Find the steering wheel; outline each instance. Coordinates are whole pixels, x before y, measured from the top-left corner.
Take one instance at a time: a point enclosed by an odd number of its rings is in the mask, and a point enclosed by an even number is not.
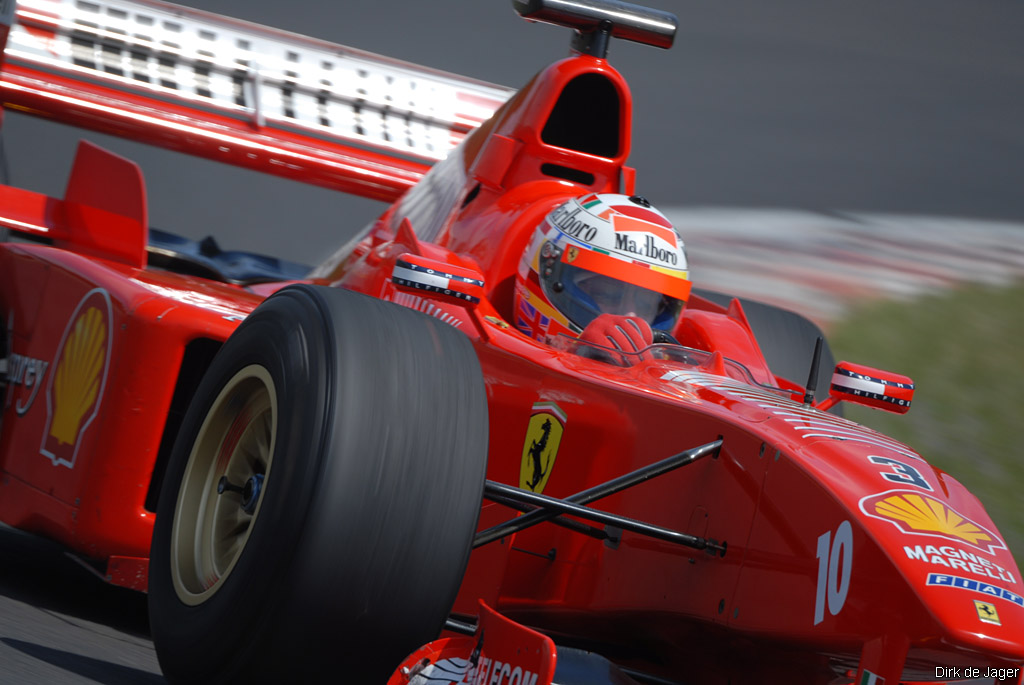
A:
[[[666,331],[658,329],[652,329],[653,337],[653,343],[658,344],[665,343],[679,345],[680,343],[671,334]]]

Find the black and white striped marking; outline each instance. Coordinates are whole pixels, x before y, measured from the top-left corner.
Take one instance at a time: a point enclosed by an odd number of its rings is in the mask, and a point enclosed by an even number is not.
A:
[[[306,129],[323,136],[340,138],[432,160],[441,160],[465,133],[486,120],[515,90],[401,63],[379,56],[238,21],[224,20],[183,7],[165,8],[155,4],[117,0],[21,0],[5,53],[7,58],[77,78],[86,77],[123,89],[193,106],[212,107],[239,114],[261,126],[268,123]]]
[[[392,281],[398,285],[441,294],[474,303],[479,303],[479,298],[452,287],[453,282],[482,288],[485,283],[481,280],[460,276],[410,263],[402,260],[398,260],[392,272]]]

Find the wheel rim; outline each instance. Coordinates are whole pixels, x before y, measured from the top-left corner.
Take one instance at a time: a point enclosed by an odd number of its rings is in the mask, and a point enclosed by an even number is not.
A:
[[[266,369],[258,365],[250,365],[238,371],[224,387],[212,404],[197,434],[179,490],[171,539],[171,569],[174,588],[181,601],[189,605],[198,605],[215,594],[231,573],[243,551],[262,505],[263,485],[268,482],[276,438],[278,413],[274,383]]]

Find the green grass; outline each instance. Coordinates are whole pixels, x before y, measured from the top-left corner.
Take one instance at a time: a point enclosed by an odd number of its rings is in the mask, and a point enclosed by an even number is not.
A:
[[[908,375],[915,381],[915,395],[910,411],[902,416],[846,404],[846,416],[907,443],[934,465],[954,476],[981,500],[1021,566],[1024,559],[1024,434],[1024,284],[1006,288],[975,286],[910,302],[877,302],[865,306],[830,328],[829,339],[837,360],[842,359]]]

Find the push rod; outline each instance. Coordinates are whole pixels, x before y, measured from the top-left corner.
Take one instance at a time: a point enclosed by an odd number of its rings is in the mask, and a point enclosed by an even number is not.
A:
[[[492,481],[485,481],[485,496],[489,493],[527,503],[536,505],[560,514],[569,514],[585,519],[613,526],[649,537],[700,550],[709,549],[724,553],[725,547],[707,539],[682,533],[634,519],[593,509],[567,501],[524,490]]]
[[[603,529],[587,525],[581,522],[560,515],[548,519],[550,523],[563,527],[570,530],[602,541],[612,539],[611,535]],[[537,507],[491,493],[487,498],[497,503],[524,513],[529,513],[540,510]]]
[[[444,629],[449,631],[466,635],[475,635],[478,625],[450,617],[445,622]]]
[[[724,441],[720,438],[709,443],[677,454],[617,478],[580,492],[558,501],[584,505],[619,492],[640,483],[694,462],[709,455],[717,456]],[[555,518],[560,512],[550,510],[542,505],[542,508],[514,519],[479,532],[474,539],[473,547],[475,548],[532,526]],[[515,494],[529,492],[516,488],[512,488]]]

